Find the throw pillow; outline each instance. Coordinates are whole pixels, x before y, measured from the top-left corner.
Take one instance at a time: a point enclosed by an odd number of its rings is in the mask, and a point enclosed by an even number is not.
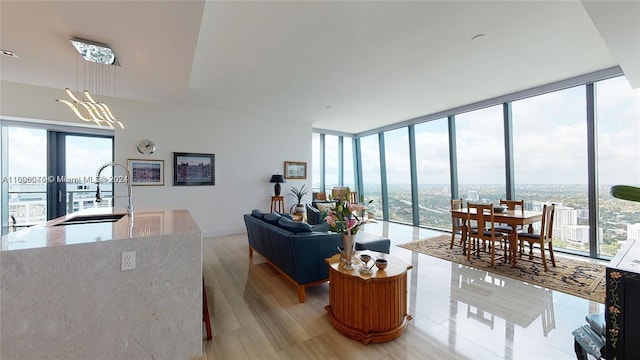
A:
[[[253,217],[260,219],[263,219],[265,214],[259,210],[257,209],[253,209],[251,213]]]
[[[306,223],[300,222],[296,222],[282,216],[278,222],[278,226],[282,228],[291,232],[296,233],[310,232],[312,231],[310,225]]]
[[[278,225],[278,221],[283,217],[277,213],[274,212],[274,213],[265,214],[264,217],[264,221],[265,221],[270,224],[274,225]]]

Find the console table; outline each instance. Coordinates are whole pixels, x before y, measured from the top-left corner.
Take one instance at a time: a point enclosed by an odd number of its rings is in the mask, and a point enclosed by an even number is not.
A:
[[[637,337],[640,332],[640,286],[640,240],[630,240],[610,262],[606,270],[606,294],[605,309],[606,331],[606,359],[640,359],[640,344]]]
[[[389,341],[399,337],[407,326],[407,321],[413,319],[407,312],[407,271],[413,267],[397,259],[391,258],[386,254],[369,251],[363,251],[371,256],[374,260],[378,257],[385,257],[388,261],[388,266],[383,272],[374,267],[371,275],[363,274],[359,271],[362,265],[359,260],[354,259],[354,265],[352,270],[345,270],[338,254],[325,260],[329,267],[329,305],[325,307],[329,315],[330,321],[339,332],[348,337],[360,341],[364,344]],[[358,252],[356,256],[364,252]]]

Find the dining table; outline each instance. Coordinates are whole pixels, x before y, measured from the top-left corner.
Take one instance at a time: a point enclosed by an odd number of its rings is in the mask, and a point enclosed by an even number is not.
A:
[[[533,230],[533,224],[542,220],[542,212],[521,209],[511,210],[507,209],[503,211],[494,211],[494,223],[507,224],[512,228],[512,232],[509,235],[509,250],[511,254],[510,260],[513,267],[517,266],[517,250],[518,246],[517,241],[517,232],[518,228],[524,229],[527,225],[527,231],[532,234]],[[468,209],[466,208],[451,210],[452,219],[461,219],[466,224]],[[476,214],[475,209],[471,209],[470,216],[472,220],[476,219],[478,215]],[[467,230],[462,230],[462,240],[466,242]],[[485,216],[485,221],[489,221],[489,213],[487,212],[482,215]]]

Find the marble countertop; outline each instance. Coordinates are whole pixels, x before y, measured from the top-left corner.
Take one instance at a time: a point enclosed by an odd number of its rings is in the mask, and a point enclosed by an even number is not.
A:
[[[109,222],[63,225],[57,226],[55,225],[73,217],[85,215],[126,213],[125,209],[111,208],[88,209],[51,220],[44,224],[31,227],[2,236],[1,245],[1,251],[7,251],[20,250],[99,242],[133,238],[139,238],[200,232],[199,228],[187,209],[149,209],[135,210],[132,217],[125,216],[114,222]]]

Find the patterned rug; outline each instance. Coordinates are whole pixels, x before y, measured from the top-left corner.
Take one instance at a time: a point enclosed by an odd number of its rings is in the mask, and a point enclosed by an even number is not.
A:
[[[403,248],[456,263],[480,269],[485,269],[490,272],[500,275],[584,298],[601,303],[605,302],[605,266],[563,257],[556,255],[556,267],[551,266],[549,261],[549,271],[545,272],[539,257],[529,261],[527,256],[518,259],[517,267],[513,268],[510,264],[505,264],[500,260],[496,260],[496,268],[489,268],[490,257],[488,253],[481,253],[480,257],[474,256],[468,262],[457,238],[453,249],[449,249],[451,236],[446,234],[404,244],[396,245]],[[540,253],[534,249],[534,255]]]

